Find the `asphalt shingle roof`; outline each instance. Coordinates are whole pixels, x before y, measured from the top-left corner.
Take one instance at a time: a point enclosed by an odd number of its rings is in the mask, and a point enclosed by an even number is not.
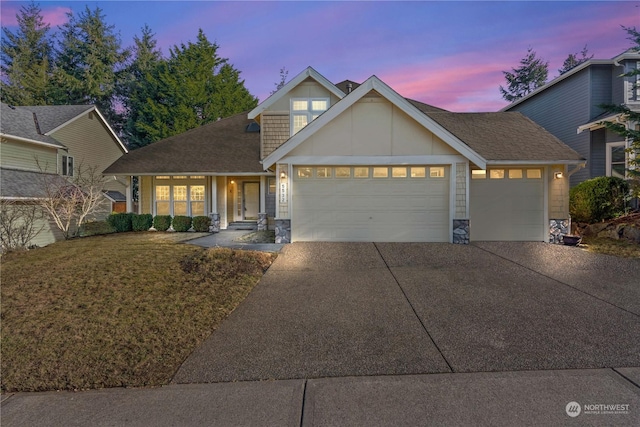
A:
[[[519,112],[456,113],[428,113],[427,115],[455,136],[488,161],[577,161],[584,160],[579,154],[534,122]]]
[[[121,157],[104,171],[105,174],[169,174],[192,173],[260,173],[265,171],[260,162],[260,132],[245,132],[247,125],[255,122],[247,118],[248,112],[244,112],[215,122],[209,123],[181,134],[170,137],[130,152]]]
[[[4,103],[0,103],[0,132],[7,135],[46,143],[63,148],[64,146],[51,137],[44,135],[45,131],[39,127],[33,112],[23,107],[16,107],[10,106]]]
[[[51,106],[21,106],[16,108],[24,109],[36,114],[40,129],[43,134],[47,133],[61,125],[85,112],[94,108],[94,105],[55,105]]]
[[[67,182],[64,178],[57,174],[2,168],[0,171],[0,193],[1,197],[6,198],[25,199],[42,198],[46,196],[45,183],[51,180],[60,180],[61,184]]]

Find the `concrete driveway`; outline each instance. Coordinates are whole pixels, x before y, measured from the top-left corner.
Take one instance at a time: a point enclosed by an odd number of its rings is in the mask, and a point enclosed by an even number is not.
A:
[[[295,243],[287,246],[251,294],[206,342],[189,357],[174,377],[173,383],[225,382],[229,381],[462,372],[640,367],[640,260],[626,260],[584,252],[580,249],[539,243],[479,243],[471,245],[383,243]]]

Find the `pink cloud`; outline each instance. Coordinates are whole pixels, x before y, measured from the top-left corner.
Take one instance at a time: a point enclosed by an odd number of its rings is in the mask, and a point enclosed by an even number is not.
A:
[[[67,13],[72,11],[71,8],[65,7],[60,7],[46,8],[46,5],[42,10],[42,14],[44,22],[49,24],[54,31],[56,26],[62,25],[68,21]],[[9,28],[18,26],[17,15],[21,12],[21,7],[15,4],[7,4],[3,2],[0,12],[0,18],[3,26]]]

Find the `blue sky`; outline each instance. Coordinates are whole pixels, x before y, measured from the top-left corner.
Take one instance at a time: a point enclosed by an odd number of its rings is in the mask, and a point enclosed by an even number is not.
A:
[[[585,44],[597,59],[608,59],[632,46],[621,26],[640,27],[640,1],[493,1],[307,1],[264,2],[252,1],[39,1],[46,19],[54,28],[65,22],[68,10],[77,13],[86,7],[102,9],[108,23],[115,26],[124,46],[130,46],[144,23],[152,28],[165,55],[174,44],[195,40],[198,28],[202,28],[209,39],[220,46],[219,53],[240,70],[250,92],[264,101],[279,80],[279,69],[286,66],[290,79],[309,65],[332,81],[337,82],[347,79],[362,81],[375,74],[402,95],[454,111],[495,111],[507,104],[500,97],[498,86],[505,83],[502,71],[516,66],[530,46],[544,59],[549,61],[550,78],[555,77],[568,53],[579,52]],[[1,0],[2,26],[15,30],[15,13],[26,3]]]

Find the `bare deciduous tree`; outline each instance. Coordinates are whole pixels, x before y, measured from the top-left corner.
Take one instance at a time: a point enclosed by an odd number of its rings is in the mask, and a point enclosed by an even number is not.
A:
[[[39,203],[61,231],[65,239],[74,237],[82,224],[99,212],[101,204],[104,200],[105,178],[95,166],[88,166],[81,164],[74,169],[73,176],[67,180],[58,175],[46,174],[41,175],[44,196]]]
[[[0,240],[2,252],[27,249],[29,244],[44,228],[44,223],[40,221],[44,218],[43,211],[39,205],[35,203],[24,203],[5,199],[0,200]]]

